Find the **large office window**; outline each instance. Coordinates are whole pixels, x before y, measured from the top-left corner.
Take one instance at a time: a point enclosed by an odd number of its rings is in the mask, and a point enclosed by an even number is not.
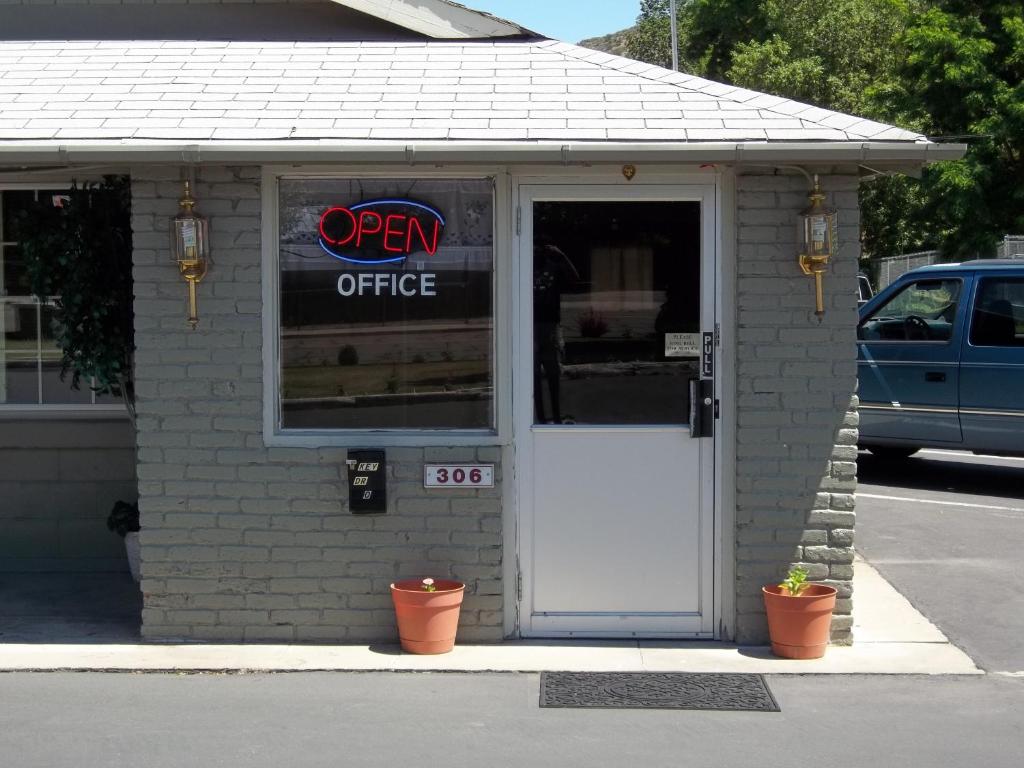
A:
[[[41,301],[32,296],[16,233],[19,214],[36,203],[59,206],[64,202],[63,194],[60,190],[0,188],[0,411],[5,406],[76,406],[100,404],[117,404],[120,400],[107,396],[98,396],[84,384],[77,391],[71,387],[70,378],[60,379],[62,351],[54,340],[54,296]]]
[[[493,430],[495,425],[494,386],[494,331],[493,182],[488,179],[375,180],[336,179],[281,179],[279,190],[279,427],[283,430]]]

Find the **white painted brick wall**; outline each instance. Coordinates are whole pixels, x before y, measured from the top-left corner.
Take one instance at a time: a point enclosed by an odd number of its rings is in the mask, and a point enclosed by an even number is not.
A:
[[[852,575],[857,426],[855,383],[856,274],[859,251],[859,218],[856,175],[823,176],[821,182],[829,201],[839,212],[839,252],[829,268],[825,284],[826,313],[820,324],[814,313],[814,282],[797,267],[797,215],[807,204],[807,182],[803,176],[743,175],[738,178],[737,355],[737,641],[762,642],[767,638],[760,587],[781,578],[792,563],[804,563],[813,578],[835,586],[840,591],[832,627],[834,643],[851,642]]]
[[[390,449],[389,515],[356,517],[345,511],[344,450],[266,448],[262,435],[262,359],[258,168],[202,168],[196,190],[199,208],[210,217],[214,266],[199,290],[200,329],[190,332],[185,319],[185,287],[167,253],[167,224],[180,193],[178,169],[140,168],[133,170],[140,496],[143,516],[144,636],[157,639],[369,641],[395,638],[387,584],[401,576],[453,576],[469,583],[460,637],[467,640],[498,640],[502,633],[500,465],[498,489],[430,494],[420,486],[424,460],[474,460],[501,463],[498,449]],[[854,387],[858,219],[855,176],[829,175],[822,182],[840,213],[840,251],[825,281],[828,312],[820,325],[813,313],[813,282],[796,267],[796,215],[807,203],[803,177],[748,175],[738,178],[737,355],[737,641],[754,643],[766,639],[760,586],[780,578],[791,563],[804,562],[814,577],[837,585],[841,595],[832,631],[835,642],[850,641],[857,413],[850,407]]]
[[[355,517],[347,512],[345,449],[267,448],[262,436],[262,359],[259,209],[259,168],[202,168],[195,191],[199,210],[210,218],[212,270],[199,289],[200,329],[191,332],[186,321],[185,286],[169,256],[167,227],[181,193],[178,169],[138,168],[133,170],[133,220],[135,256],[139,488],[143,530],[143,636],[153,639],[360,641],[393,640],[396,636],[388,586],[396,577],[454,577],[468,583],[459,636],[465,640],[500,640],[502,633],[500,489],[426,492],[421,485],[424,461],[479,461],[496,464],[500,481],[500,452],[496,449],[389,449],[388,515]]]

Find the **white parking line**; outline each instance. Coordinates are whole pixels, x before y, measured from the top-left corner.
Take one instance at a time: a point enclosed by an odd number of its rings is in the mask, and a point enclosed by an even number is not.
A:
[[[985,454],[976,454],[960,451],[937,449],[921,449],[918,453],[944,455],[968,459],[972,458],[979,459],[994,459],[998,460],[1024,462],[1024,457],[991,455]]]
[[[861,493],[855,494],[859,497],[882,500],[908,502],[938,505],[979,509],[1018,512],[1024,514],[1024,508],[975,504],[960,502],[945,501],[937,499],[925,499]]]

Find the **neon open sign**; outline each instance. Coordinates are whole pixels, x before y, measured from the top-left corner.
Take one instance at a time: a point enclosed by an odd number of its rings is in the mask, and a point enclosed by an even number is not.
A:
[[[436,252],[444,231],[445,219],[441,213],[429,205],[416,201],[400,199],[381,199],[361,202],[350,207],[332,207],[322,214],[319,225],[319,245],[330,256],[348,262],[359,264],[380,264],[402,261],[414,253],[425,252],[430,256]]]

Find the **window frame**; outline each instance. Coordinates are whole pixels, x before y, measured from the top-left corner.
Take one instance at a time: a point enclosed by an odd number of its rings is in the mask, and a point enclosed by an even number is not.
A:
[[[128,417],[127,410],[123,402],[96,402],[96,396],[93,391],[90,403],[0,403],[0,419],[22,419],[26,417],[91,418],[107,419],[118,416]],[[53,179],[44,179],[33,181],[8,181],[0,178],[0,192],[19,191],[38,191],[56,188],[69,188],[75,181],[68,177],[60,177]],[[35,304],[37,323],[37,363],[41,362],[42,310],[43,306],[53,306],[55,297],[48,297],[45,302],[32,295],[24,296],[0,296],[0,307],[9,304],[27,304],[26,298]],[[0,222],[0,248],[13,241],[3,239],[2,224]],[[42,388],[41,377],[38,386]],[[87,183],[89,178],[82,182]]]
[[[966,339],[968,346],[974,349],[990,350],[994,349],[1011,350],[1019,350],[1024,348],[1016,345],[1012,346],[976,344],[973,339],[976,324],[977,306],[981,297],[982,289],[987,281],[1000,281],[1016,283],[1024,285],[1024,275],[1008,274],[991,274],[979,273],[975,275],[969,316],[967,320]]]
[[[923,277],[907,282],[889,298],[869,315],[858,322],[857,327],[858,338],[856,343],[876,345],[880,344],[891,345],[920,344],[925,345],[951,345],[956,337],[956,329],[958,321],[962,313],[966,295],[964,278],[957,276],[936,276],[934,277]],[[944,281],[960,283],[960,290],[958,294],[956,312],[951,325],[950,337],[944,340],[940,339],[863,339],[859,337],[860,329],[901,294],[920,283],[944,282]]]
[[[339,166],[263,166],[261,181],[261,251],[263,315],[263,439],[268,447],[326,448],[331,447],[421,447],[444,446],[458,447],[507,445],[511,439],[511,389],[512,379],[510,330],[512,326],[510,293],[512,224],[511,207],[511,178],[505,170],[494,167],[471,166],[425,170],[407,166],[388,167],[377,170]],[[411,428],[347,429],[282,429],[281,424],[279,210],[279,184],[282,179],[399,180],[491,179],[493,186],[494,233],[492,289],[493,323],[492,355],[494,380],[492,401],[495,427],[486,429],[415,429]]]

